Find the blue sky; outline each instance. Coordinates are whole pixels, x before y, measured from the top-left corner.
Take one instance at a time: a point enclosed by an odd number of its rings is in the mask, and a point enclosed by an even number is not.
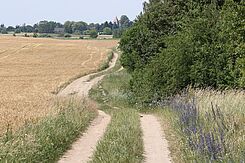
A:
[[[33,24],[38,22],[41,20],[53,20],[59,22],[63,22],[67,20],[72,20],[76,21],[81,20],[89,23],[92,22],[100,23],[109,20],[113,20],[116,16],[120,16],[124,14],[128,15],[131,20],[134,20],[138,14],[142,11],[142,5],[145,0],[5,0],[1,2],[0,9],[0,24],[13,25],[26,23],[27,24]]]

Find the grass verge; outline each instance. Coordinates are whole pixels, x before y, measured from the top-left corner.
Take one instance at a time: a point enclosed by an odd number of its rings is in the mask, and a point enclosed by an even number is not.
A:
[[[164,125],[163,125],[166,130],[167,138],[169,141],[172,149],[175,161],[184,162],[245,162],[245,145],[244,141],[245,129],[244,125],[245,115],[244,117],[245,106],[244,99],[245,95],[243,91],[225,91],[221,92],[212,90],[188,90],[187,92],[173,98],[169,103],[169,107],[164,109],[160,109],[157,113]],[[175,139],[171,138],[175,137]]]
[[[0,138],[0,162],[55,162],[70,146],[75,139],[79,136],[81,132],[85,131],[90,122],[97,116],[97,112],[93,105],[83,101],[74,99],[59,101],[56,106],[58,110],[56,114],[48,116],[41,120],[35,124],[28,124],[24,127],[18,131],[14,133],[9,130],[4,136]]]
[[[99,143],[93,156],[91,162],[95,163],[108,162],[122,163],[129,162],[133,162],[135,163],[143,161],[143,146],[142,133],[140,125],[140,117],[137,110],[131,108],[127,100],[127,93],[123,91],[125,86],[129,81],[130,77],[124,70],[119,72],[114,72],[113,74],[106,76],[99,86],[95,88],[90,91],[90,96],[100,104],[102,110],[110,114],[112,118],[110,125],[109,125],[103,138]]]
[[[140,111],[157,115],[162,123],[163,128],[170,146],[171,156],[175,162],[245,162],[245,145],[244,136],[245,132],[244,121],[244,96],[244,91],[226,91],[220,92],[209,90],[191,90],[186,94],[174,97],[165,103],[159,103],[159,107],[155,109],[144,108],[140,108]],[[131,92],[126,90],[129,88],[130,75],[124,70],[122,70],[106,77],[104,81],[95,89],[91,91],[92,97],[100,103],[105,110],[113,116],[118,112],[127,110],[124,108],[137,108],[137,106],[129,104],[132,97]],[[117,153],[107,153],[102,150],[110,147],[110,142],[114,142],[115,138],[112,133],[118,129],[119,123],[115,125],[113,125],[108,128],[108,136],[103,139],[96,152],[93,158],[93,162],[101,162],[116,161],[113,159],[108,161],[108,158],[116,158],[121,161],[119,157],[116,157]],[[122,160],[125,162],[138,162],[134,160]],[[130,138],[124,136],[125,141]],[[115,150],[112,145],[111,148]],[[140,154],[141,150],[138,151]]]
[[[113,111],[111,110],[112,119],[110,125],[109,125],[103,138],[98,144],[96,148],[96,152],[94,154],[91,162],[94,163],[108,162],[115,163],[119,163],[132,162],[137,163],[141,162],[143,158],[142,155],[143,148],[141,139],[142,133],[140,127],[139,115],[136,110],[130,109],[119,109],[121,110]]]

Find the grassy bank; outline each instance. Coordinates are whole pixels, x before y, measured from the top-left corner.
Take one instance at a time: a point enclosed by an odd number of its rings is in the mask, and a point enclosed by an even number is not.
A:
[[[81,132],[85,130],[92,120],[96,117],[97,113],[96,109],[94,109],[94,105],[84,101],[73,99],[68,100],[63,100],[56,103],[55,109],[57,109],[57,113],[44,118],[35,124],[28,124],[18,131],[14,133],[9,129],[4,136],[0,138],[0,162],[53,162],[57,160],[70,146],[73,141],[78,137]]]
[[[244,141],[245,129],[244,125],[245,123],[245,95],[243,91],[225,91],[221,92],[212,90],[188,90],[188,93],[177,96],[169,103],[169,107],[161,110],[157,114],[165,124],[164,127],[167,133],[167,137],[171,144],[172,152],[176,159],[176,162],[188,162],[192,161],[199,162],[245,162],[245,145]],[[175,139],[172,138],[174,134]]]
[[[143,147],[141,138],[142,134],[140,129],[140,125],[139,116],[136,110],[130,109],[120,109],[116,111],[113,109],[114,111],[111,110],[112,116],[111,124],[109,125],[103,138],[99,143],[96,148],[96,152],[95,152],[91,162],[95,163],[108,162],[114,163],[135,162],[133,163],[141,162],[143,158],[142,155]]]
[[[124,91],[124,86],[128,84],[130,77],[125,71],[120,71],[105,77],[103,81],[99,85],[99,86],[90,91],[91,97],[100,103],[101,109],[108,113],[113,117],[111,123],[108,127],[104,137],[99,143],[94,154],[91,162],[97,163],[104,162],[117,162],[121,163],[128,162],[142,162],[143,158],[143,147],[142,132],[140,126],[140,117],[135,109],[131,109],[130,105],[128,103],[127,92]]]
[[[136,105],[131,104],[132,95],[128,90],[131,77],[124,69],[106,77],[102,83],[95,89],[91,90],[91,95],[95,100],[99,102],[104,110],[119,120],[113,120],[107,131],[105,138],[101,141],[93,158],[93,162],[121,160],[118,150],[112,146],[119,146],[121,150],[125,149],[127,151],[133,152],[122,146],[136,137],[137,134],[129,136],[130,135],[125,128],[123,121],[130,127],[132,124],[126,121],[135,114],[129,112],[127,108],[134,108],[135,112],[138,110],[157,115],[162,123],[163,128],[170,146],[171,156],[175,162],[241,162],[245,160],[245,145],[244,141],[245,129],[244,125],[245,123],[245,96],[244,91],[237,91],[233,90],[220,92],[212,90],[196,90],[190,89],[181,95],[176,96],[164,103],[159,103],[158,107],[154,109],[144,109]],[[136,155],[130,160],[122,160],[128,162],[138,162],[133,159]],[[142,153],[142,149],[138,148],[138,153]],[[118,138],[121,142],[117,142]],[[108,153],[104,149],[108,149]],[[120,134],[117,132],[123,132]],[[107,160],[111,158],[113,160]],[[112,151],[109,150],[111,147]]]

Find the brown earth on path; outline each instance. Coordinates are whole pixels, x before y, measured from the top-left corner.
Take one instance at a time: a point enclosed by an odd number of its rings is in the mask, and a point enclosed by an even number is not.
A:
[[[145,151],[144,155],[145,159],[145,163],[171,163],[170,152],[168,148],[168,143],[164,136],[164,134],[160,124],[155,116],[151,115],[142,115],[141,120],[141,125],[143,132],[143,138]]]
[[[110,122],[111,117],[100,110],[98,116],[92,123],[86,132],[87,133],[83,133],[81,137],[72,145],[71,149],[67,151],[64,155],[58,162],[61,163],[85,163],[89,161],[92,156],[98,142],[104,134],[106,129],[106,128]],[[58,97],[62,97],[73,96],[75,95],[82,98],[88,98],[89,90],[101,80],[102,80],[105,75],[102,75],[89,80],[92,75],[96,75],[102,72],[98,72],[98,73],[91,74],[80,78],[74,81],[70,84],[64,89],[60,92],[58,93]],[[108,71],[114,67],[118,58],[118,54],[116,53],[115,53],[113,58],[109,65],[109,68],[103,71],[104,72]]]

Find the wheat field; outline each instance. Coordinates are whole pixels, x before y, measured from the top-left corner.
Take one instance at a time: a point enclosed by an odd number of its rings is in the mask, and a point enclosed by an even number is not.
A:
[[[7,36],[0,36],[0,116],[0,134],[4,132],[8,128],[15,130],[27,123],[32,123],[51,112],[53,108],[52,106],[55,95],[51,93],[64,83],[78,75],[88,73],[94,71],[99,68],[99,65],[106,60],[107,56],[111,49],[117,45],[117,40],[64,40],[15,37]]]

